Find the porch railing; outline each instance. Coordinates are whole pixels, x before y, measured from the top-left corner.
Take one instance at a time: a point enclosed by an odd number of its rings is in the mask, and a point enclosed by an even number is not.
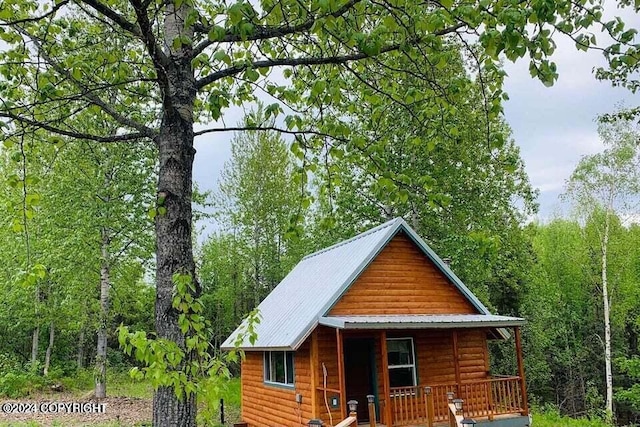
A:
[[[390,398],[392,425],[397,426],[428,423],[429,419],[432,423],[447,421],[449,417],[448,397],[447,393],[453,392],[455,396],[464,400],[464,414],[470,417],[486,417],[490,419],[497,415],[513,414],[525,412],[524,397],[521,390],[520,377],[500,377],[455,384],[446,384],[430,385],[431,396],[425,395],[424,386],[391,388]],[[432,414],[428,413],[429,399],[432,399]]]

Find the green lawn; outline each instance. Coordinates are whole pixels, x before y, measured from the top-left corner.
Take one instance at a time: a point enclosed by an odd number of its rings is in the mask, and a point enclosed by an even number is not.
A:
[[[562,416],[556,413],[550,412],[544,413],[534,413],[532,427],[609,427],[611,426],[600,420],[590,420],[585,418],[577,419]]]

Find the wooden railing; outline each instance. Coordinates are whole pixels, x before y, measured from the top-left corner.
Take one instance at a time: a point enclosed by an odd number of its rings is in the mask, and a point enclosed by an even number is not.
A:
[[[390,389],[390,401],[391,405],[392,425],[398,426],[426,422],[426,408],[421,387],[394,387]]]
[[[442,384],[440,385],[431,386],[431,393],[433,394],[434,408],[433,420],[436,422],[441,422],[449,419],[448,397],[447,393],[451,392],[456,396],[458,393],[458,384]]]
[[[357,417],[353,416],[350,416],[343,420],[339,423],[334,426],[336,427],[357,427]]]
[[[519,413],[524,411],[524,400],[521,392],[520,377],[502,377],[500,378],[492,378],[472,383],[464,383],[459,386],[458,392],[458,396],[464,400],[464,406],[465,412],[471,417],[487,417],[492,418],[496,415]]]
[[[526,412],[520,381],[520,377],[501,377],[456,384],[448,384],[430,385],[431,396],[425,395],[424,386],[391,388],[390,401],[393,426],[442,422],[449,420],[449,400],[448,393],[453,393],[454,397],[464,399],[464,412],[466,416],[479,418],[484,417],[491,419],[497,415],[522,413]],[[432,410],[428,411],[430,398],[432,402]]]

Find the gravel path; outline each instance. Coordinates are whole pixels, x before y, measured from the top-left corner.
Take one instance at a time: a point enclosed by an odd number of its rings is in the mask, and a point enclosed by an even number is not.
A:
[[[11,425],[18,422],[35,422],[42,426],[83,426],[107,424],[112,423],[119,426],[139,426],[150,425],[152,413],[152,399],[147,399],[124,397],[110,397],[97,401],[93,399],[84,399],[62,394],[57,394],[53,396],[47,396],[40,399],[0,400],[0,425]],[[105,406],[96,405],[101,404]]]

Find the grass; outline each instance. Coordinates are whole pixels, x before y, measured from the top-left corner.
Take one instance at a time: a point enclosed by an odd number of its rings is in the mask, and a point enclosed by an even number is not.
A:
[[[128,371],[112,372],[111,375],[107,377],[107,395],[114,397],[151,398],[153,395],[153,386],[147,381],[138,381],[134,380],[129,376]]]
[[[582,418],[576,419],[568,417],[562,416],[556,412],[545,412],[543,413],[534,413],[532,426],[535,427],[611,427],[610,425],[601,420],[595,419],[589,420],[591,419]]]

